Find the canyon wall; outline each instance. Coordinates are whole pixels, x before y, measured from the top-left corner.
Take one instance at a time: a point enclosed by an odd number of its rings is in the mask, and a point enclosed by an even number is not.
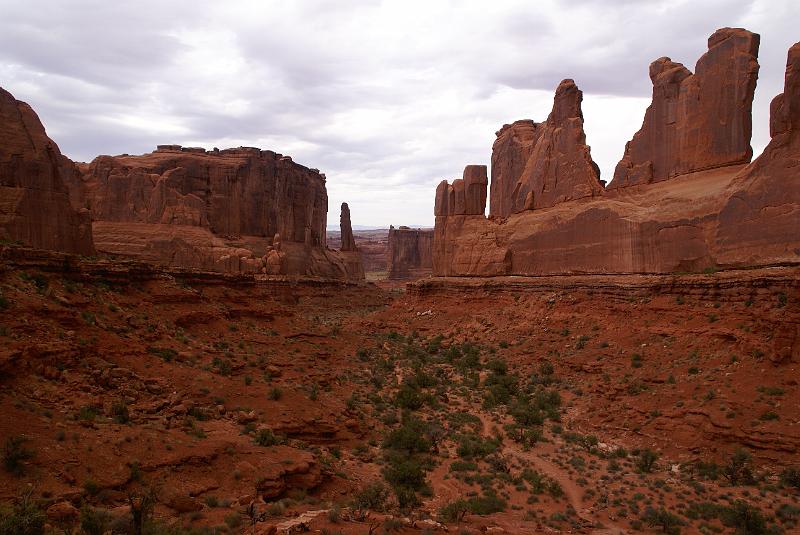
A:
[[[291,275],[357,280],[364,278],[363,267],[351,235],[344,251],[333,251],[326,247],[327,192],[325,176],[274,152],[245,147],[213,151],[169,145],[160,145],[154,153],[138,156],[100,156],[89,164],[76,164],[61,154],[56,144],[48,138],[34,110],[0,88],[0,239],[20,242],[38,248],[90,255],[98,252],[174,266],[213,271]],[[349,226],[349,208],[345,215]]]
[[[85,211],[76,210],[71,206],[65,179],[70,179],[77,171],[70,160],[61,155],[59,148],[47,135],[43,126],[34,110],[27,104],[17,100],[8,92],[0,88],[0,240],[17,241],[36,248],[57,250],[87,255],[94,254],[90,215]]]
[[[512,192],[511,199],[491,199],[496,212],[488,219],[481,214],[445,210],[447,193],[460,189],[443,182],[437,189],[433,263],[435,276],[545,275],[579,273],[663,273],[800,263],[800,142],[797,131],[800,120],[800,50],[797,44],[789,52],[784,93],[773,101],[771,124],[772,140],[762,155],[748,165],[750,154],[750,110],[755,82],[758,36],[744,30],[722,29],[709,39],[709,52],[699,60],[693,82],[685,76],[678,94],[694,95],[700,107],[689,110],[690,100],[679,100],[677,121],[663,123],[661,93],[656,89],[641,132],[628,144],[622,169],[653,168],[655,173],[643,180],[627,177],[612,186],[582,195],[560,197],[536,207],[536,188],[531,201],[518,212],[519,190]],[[553,156],[530,149],[542,143],[545,127],[527,122],[519,122],[500,130],[493,152],[492,192],[509,195],[508,177],[529,150],[526,167],[552,167]],[[586,185],[591,173],[573,171],[560,183]],[[588,150],[572,152],[573,169],[586,169]],[[679,149],[691,139],[699,149]],[[708,92],[717,94],[717,100],[710,106]],[[643,167],[624,162],[646,162]]]
[[[327,249],[325,232],[328,203],[324,175],[294,162],[289,157],[270,151],[247,147],[209,151],[172,145],[160,145],[155,152],[139,156],[100,156],[90,163],[79,165],[80,174],[68,183],[73,203],[91,211],[95,220],[93,227],[95,244],[102,252],[184,267],[224,271],[360,279],[363,275],[356,250],[334,251]]]
[[[417,279],[431,274],[433,266],[432,260],[433,252],[433,230],[427,229],[415,229],[402,226],[398,228],[390,227],[388,237],[388,263],[387,268],[390,279],[399,280]]]

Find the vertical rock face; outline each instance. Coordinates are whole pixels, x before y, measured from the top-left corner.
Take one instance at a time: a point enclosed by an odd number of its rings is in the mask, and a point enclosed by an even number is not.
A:
[[[556,90],[552,111],[544,123],[537,124],[529,120],[518,121],[501,129],[493,146],[491,198],[490,215],[502,217],[525,210],[548,207],[564,201],[603,194],[603,186],[599,178],[599,168],[592,159],[583,128],[583,117],[581,107],[582,93],[571,79],[564,79]]]
[[[19,241],[34,247],[89,255],[94,253],[91,229],[91,218],[86,211],[80,213],[72,207],[63,178],[75,172],[74,164],[60,153],[58,146],[48,137],[36,113],[26,103],[18,101],[8,92],[0,88],[0,239]]]
[[[784,92],[771,102],[770,142],[762,154],[750,164],[750,111],[757,69],[758,36],[744,30],[722,29],[709,38],[709,52],[699,61],[695,74],[665,57],[650,65],[655,94],[641,130],[628,145],[625,159],[621,162],[612,190],[564,204],[543,195],[566,183],[585,192],[592,191],[592,171],[585,171],[591,162],[587,152],[564,150],[582,145],[582,129],[578,129],[580,100],[568,82],[563,83],[548,122],[527,131],[533,146],[513,197],[512,212],[522,206],[526,210],[504,219],[462,215],[458,200],[462,186],[442,182],[437,190],[433,274],[443,276],[549,275],[583,273],[668,273],[708,269],[800,265],[800,42],[789,49]],[[504,137],[511,128],[501,131],[495,146],[516,157],[528,151],[526,143],[511,143]],[[492,191],[506,191],[508,173],[498,168]],[[647,187],[616,191],[622,186],[652,183]],[[492,161],[504,162],[505,155],[499,149]],[[562,137],[571,131],[572,142],[566,144]],[[556,172],[561,163],[572,173]],[[591,180],[574,182],[581,175]],[[507,204],[496,215],[505,214]]]
[[[340,220],[341,242],[341,251],[355,251],[356,249],[351,223],[349,205],[344,201],[341,206]]]
[[[525,168],[541,132],[540,125],[531,120],[520,120],[508,125],[504,125],[496,134],[496,139],[492,147],[490,203],[489,216],[506,217],[513,212],[513,194],[517,181],[522,174]]]
[[[800,262],[800,166],[800,41],[790,48],[787,61],[784,92],[773,99],[771,106],[770,128],[771,140],[761,155],[750,165],[737,175],[729,189],[729,198],[719,214],[715,245],[719,262],[740,265],[767,261],[775,263]]]
[[[73,198],[82,197],[84,205],[93,211],[96,220],[107,221],[200,226],[220,236],[272,236],[278,232],[284,240],[316,246],[325,245],[325,230],[327,215],[327,195],[324,175],[295,163],[288,157],[269,151],[246,147],[211,151],[162,144],[154,153],[138,156],[99,156],[91,164],[82,166],[82,179],[80,183],[70,182]]]
[[[648,108],[641,128],[626,146],[624,155],[616,168],[610,189],[661,181],[680,175],[703,170],[749,162],[752,156],[750,142],[752,129],[751,110],[759,67],[757,59],[760,36],[739,28],[723,28],[715,32],[708,40],[708,51],[698,60],[694,74],[681,64],[663,57],[650,64],[650,77],[653,83],[652,103]]]
[[[538,209],[551,206],[564,201],[593,196],[601,194],[603,190],[599,177],[599,168],[592,159],[583,128],[583,117],[581,107],[582,93],[571,79],[566,79],[561,82],[556,91],[553,108],[545,123],[538,127],[539,134],[523,171],[519,177],[512,193],[512,208],[515,213],[531,207]]]
[[[460,215],[484,215],[486,206],[488,181],[486,165],[467,165],[464,170],[462,179],[455,179],[451,185],[444,179],[437,187],[434,211],[435,216]]]
[[[433,248],[433,230],[413,229],[402,226],[398,228],[390,227],[388,239],[389,257],[387,267],[390,279],[416,279],[431,274],[433,262],[432,258]]]

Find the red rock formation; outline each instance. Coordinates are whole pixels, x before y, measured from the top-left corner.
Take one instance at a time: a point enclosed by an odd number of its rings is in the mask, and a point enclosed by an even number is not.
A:
[[[726,165],[658,181],[645,188],[614,188],[597,197],[579,199],[547,208],[513,214],[504,219],[457,215],[437,215],[434,242],[434,274],[476,276],[517,275],[547,275],[581,273],[666,273],[703,270],[709,268],[750,267],[800,263],[800,184],[797,171],[800,167],[800,43],[789,50],[784,93],[773,101],[771,123],[772,140],[762,155],[749,165]],[[711,38],[712,46],[721,46],[716,38]],[[716,73],[714,64],[703,68]],[[696,124],[710,124],[705,117]],[[738,42],[734,39],[727,46],[734,46]],[[436,194],[439,201],[443,185]]]
[[[351,224],[349,207],[347,203],[342,203],[340,216],[341,248],[339,254],[345,266],[346,271],[351,279],[365,279],[365,272],[360,250],[356,247]]]
[[[490,216],[506,217],[514,212],[513,201],[514,189],[518,180],[525,168],[541,132],[540,125],[531,120],[520,120],[508,125],[504,125],[496,134],[497,138],[492,146],[491,172],[490,207],[489,212]]]
[[[487,170],[485,165],[469,165],[464,168],[463,178],[454,180],[451,186],[446,180],[441,182],[437,188],[435,207],[434,211],[436,216],[455,215],[483,215],[486,207],[488,178],[487,177]]]
[[[82,166],[82,184],[69,187],[82,186],[85,205],[93,211],[96,220],[201,226],[220,236],[270,236],[280,233],[285,240],[313,245],[324,245],[327,213],[327,196],[324,176],[317,171],[292,162],[291,158],[272,152],[247,147],[210,151],[162,144],[154,153],[138,156],[99,156],[91,164]]]
[[[72,200],[92,210],[96,220],[93,226],[94,239],[100,251],[166,264],[217,271],[316,276],[331,278],[362,279],[364,274],[357,253],[347,254],[326,249],[327,194],[324,174],[295,163],[287,156],[248,147],[209,151],[199,148],[185,148],[175,145],[161,145],[153,153],[137,156],[100,156],[91,163],[80,165],[82,175],[69,181]]]
[[[792,46],[788,53],[784,92],[773,99],[771,106],[770,128],[771,140],[762,154],[750,165],[735,177],[728,191],[728,200],[720,212],[716,236],[717,259],[720,263],[742,265],[765,262],[782,263],[800,261],[800,160],[800,42]]]
[[[390,227],[388,237],[388,270],[390,279],[401,280],[420,278],[431,274],[432,270],[433,237],[434,231],[430,229],[412,229],[408,227],[402,226],[398,228]]]
[[[537,137],[522,173],[517,179],[512,195],[512,210],[516,212],[526,209],[547,207],[569,200],[602,194],[603,187],[599,179],[599,168],[591,158],[590,149],[586,144],[581,106],[582,93],[571,79],[565,79],[559,85],[555,94],[553,108],[545,123],[537,127]],[[497,186],[506,190],[508,186]]]
[[[33,247],[90,255],[94,253],[91,230],[91,216],[85,211],[79,213],[70,205],[69,194],[63,180],[75,172],[73,162],[61,155],[58,147],[47,135],[37,115],[29,105],[16,99],[0,87],[0,239],[22,242]]]
[[[340,251],[355,251],[356,247],[353,234],[350,216],[350,211],[347,203],[342,203],[340,217],[341,241]]]
[[[642,127],[626,146],[624,155],[616,168],[610,189],[654,182],[693,172],[749,162],[752,156],[751,139],[751,109],[759,67],[757,59],[760,36],[742,29],[724,28],[715,32],[708,40],[708,51],[698,60],[694,75],[681,64],[663,57],[650,64],[650,77],[653,83],[652,103],[647,109]]]

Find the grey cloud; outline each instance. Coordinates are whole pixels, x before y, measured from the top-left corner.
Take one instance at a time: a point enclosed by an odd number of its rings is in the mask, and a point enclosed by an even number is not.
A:
[[[354,223],[402,223],[406,212],[414,225],[430,221],[435,183],[444,178],[456,178],[466,163],[488,163],[495,129],[517,118],[544,119],[551,108],[553,90],[562,78],[574,78],[586,95],[650,97],[651,86],[646,70],[651,60],[667,55],[691,68],[705,50],[707,37],[719,26],[744,26],[762,34],[761,75],[756,99],[754,145],[763,144],[768,102],[781,88],[787,47],[798,37],[794,25],[800,10],[794,1],[745,0],[696,2],[579,0],[543,2],[515,1],[482,2],[340,1],[133,2],[127,3],[83,0],[75,2],[0,0],[0,84],[34,107],[65,154],[85,161],[101,153],[141,153],[168,142],[224,146],[226,142],[256,145],[292,155],[296,161],[327,172],[332,207],[351,194]],[[606,116],[602,125],[587,124],[588,143],[600,132],[619,149],[600,156],[611,167],[641,120],[615,125]],[[414,200],[398,204],[398,195]]]

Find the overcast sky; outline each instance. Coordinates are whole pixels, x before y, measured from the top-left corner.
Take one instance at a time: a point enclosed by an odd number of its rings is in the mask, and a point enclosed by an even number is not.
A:
[[[465,164],[489,164],[495,132],[504,124],[523,117],[543,121],[551,109],[554,90],[562,78],[573,78],[584,93],[586,139],[605,179],[609,181],[626,142],[640,126],[651,92],[648,63],[666,55],[692,69],[715,28],[739,26],[761,34],[760,71],[754,107],[754,149],[758,155],[768,140],[768,103],[782,89],[787,49],[799,39],[800,0],[704,1],[592,0],[366,1],[190,1],[0,0],[0,85],[32,105],[63,152],[75,160],[89,161],[99,154],[146,153],[163,143],[222,148],[243,145],[272,149],[327,174],[331,225],[338,222],[339,203],[349,201],[354,225],[432,225],[434,192],[439,180],[458,178]]]

